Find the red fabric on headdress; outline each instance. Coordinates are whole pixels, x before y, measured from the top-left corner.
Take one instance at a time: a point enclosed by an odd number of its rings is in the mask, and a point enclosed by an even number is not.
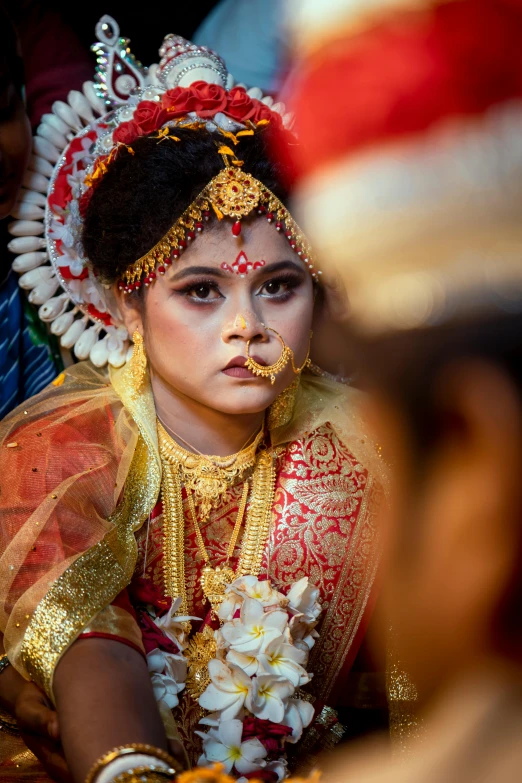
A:
[[[371,29],[328,43],[328,47],[312,56],[296,86],[291,108],[296,114],[296,130],[301,145],[290,150],[298,177],[360,150],[420,132],[452,117],[476,115],[497,103],[522,96],[522,59],[519,54],[522,37],[522,0],[458,0],[421,12],[397,12]]]

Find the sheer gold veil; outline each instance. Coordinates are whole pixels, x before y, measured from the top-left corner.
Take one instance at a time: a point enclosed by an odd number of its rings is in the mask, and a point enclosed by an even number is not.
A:
[[[0,628],[11,663],[23,674],[40,683],[48,693],[52,693],[52,675],[59,658],[87,624],[129,583],[137,560],[135,534],[158,500],[161,476],[153,396],[148,382],[137,397],[129,391],[128,365],[108,375],[85,361],[67,370],[56,385],[52,385],[11,413],[0,425]],[[325,379],[303,374],[291,422],[271,432],[273,446],[292,441],[328,422],[359,462],[382,483],[386,482],[384,466],[358,412],[361,398],[360,392]]]

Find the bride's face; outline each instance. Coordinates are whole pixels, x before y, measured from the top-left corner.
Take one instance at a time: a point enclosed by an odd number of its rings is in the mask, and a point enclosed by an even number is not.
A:
[[[272,385],[270,379],[256,376],[244,367],[247,341],[251,340],[249,353],[258,363],[270,365],[280,357],[282,346],[276,335],[264,327],[274,328],[294,352],[296,366],[300,366],[307,356],[312,319],[314,295],[310,273],[282,235],[266,220],[255,219],[244,222],[239,242],[232,234],[230,220],[204,231],[150,288],[141,296],[119,297],[126,325],[131,335],[137,327],[143,335],[151,374],[174,394],[188,397],[210,408],[228,413],[252,413],[266,409],[294,377],[290,363]]]

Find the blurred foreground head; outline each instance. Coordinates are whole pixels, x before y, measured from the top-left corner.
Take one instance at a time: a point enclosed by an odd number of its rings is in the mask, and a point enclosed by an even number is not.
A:
[[[298,199],[303,223],[322,256],[322,266],[342,276],[350,299],[351,321],[346,330],[346,352],[354,350],[364,383],[373,393],[369,414],[394,474],[391,509],[384,525],[387,538],[383,595],[399,640],[401,654],[424,698],[476,668],[498,665],[516,672],[522,660],[522,57],[522,2],[518,0],[458,0],[438,3],[389,2],[351,3],[343,32],[309,57],[293,102],[301,144],[294,162],[299,183]]]

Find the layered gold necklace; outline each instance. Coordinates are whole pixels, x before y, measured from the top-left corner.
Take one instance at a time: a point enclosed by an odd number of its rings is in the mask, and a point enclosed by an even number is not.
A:
[[[276,457],[280,450],[263,449],[258,451],[263,435],[262,430],[250,446],[227,458],[195,454],[184,449],[175,441],[158,420],[159,447],[162,466],[162,491],[164,526],[164,542],[163,565],[166,594],[174,599],[178,597],[183,598],[177,614],[184,615],[189,614],[185,576],[185,523],[182,490],[185,485],[189,511],[196,533],[198,550],[205,563],[201,577],[201,588],[213,610],[217,611],[223,600],[227,586],[240,576],[249,574],[258,576],[270,527],[276,480]],[[244,480],[242,497],[224,565],[212,567],[201,533],[196,506],[199,502],[201,515],[206,518],[221,496],[232,486]],[[187,690],[196,699],[208,684],[207,664],[216,652],[212,629],[206,626],[203,632],[196,634],[185,651],[189,664]],[[246,523],[238,563],[235,571],[229,566],[246,513]]]
[[[245,447],[238,452],[228,457],[210,456],[189,451],[180,446],[168,432],[165,426],[158,419],[158,429],[163,459],[176,466],[180,473],[182,482],[188,493],[192,492],[202,520],[204,522],[223,494],[232,486],[243,479],[246,474],[254,467],[258,448],[263,438],[264,432],[262,428],[251,444]]]

